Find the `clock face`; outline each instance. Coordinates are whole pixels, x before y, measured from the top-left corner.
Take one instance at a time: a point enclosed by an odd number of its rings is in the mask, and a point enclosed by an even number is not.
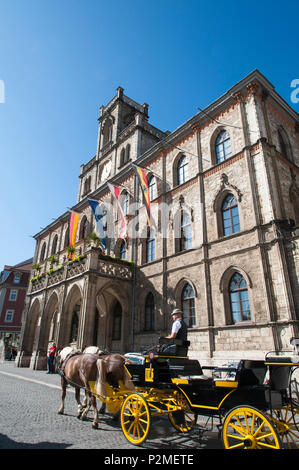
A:
[[[111,171],[111,164],[112,166],[111,160],[108,160],[104,165],[102,170],[101,177],[101,181],[105,181],[109,176]]]

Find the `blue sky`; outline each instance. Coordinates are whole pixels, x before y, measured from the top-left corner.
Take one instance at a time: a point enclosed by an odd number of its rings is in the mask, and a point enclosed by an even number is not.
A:
[[[0,79],[5,86],[5,102],[0,104],[0,207],[1,219],[0,242],[0,271],[5,264],[15,264],[32,256],[36,245],[33,236],[76,203],[80,165],[90,160],[96,154],[98,109],[113,97],[118,86],[122,86],[128,96],[141,103],[148,102],[150,122],[162,130],[174,130],[198,111],[212,102],[254,69],[259,69],[275,87],[277,92],[299,113],[299,104],[291,104],[291,80],[299,79],[298,40],[298,2],[254,1],[249,2],[184,0],[113,0],[109,2],[102,0],[0,0]]]

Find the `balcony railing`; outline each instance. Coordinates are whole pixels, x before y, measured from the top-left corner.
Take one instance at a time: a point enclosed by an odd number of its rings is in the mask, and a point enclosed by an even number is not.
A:
[[[129,262],[101,254],[98,249],[91,247],[85,254],[77,257],[56,268],[51,269],[46,272],[34,277],[30,281],[30,285],[28,293],[32,294],[36,292],[53,286],[80,276],[91,271],[105,277],[123,280],[131,280],[132,274],[132,266]]]

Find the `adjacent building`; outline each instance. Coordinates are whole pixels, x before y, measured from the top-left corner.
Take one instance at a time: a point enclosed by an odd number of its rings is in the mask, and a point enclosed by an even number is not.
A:
[[[171,324],[170,312],[175,306],[183,309],[191,345],[188,354],[206,363],[221,364],[232,358],[263,357],[266,351],[288,348],[290,338],[298,335],[299,307],[298,272],[299,234],[299,116],[279,95],[272,84],[256,69],[215,101],[172,132],[163,132],[149,123],[147,103],[140,105],[125,95],[120,86],[111,101],[100,109],[96,156],[81,167],[77,200],[72,209],[80,214],[76,242],[75,259],[69,260],[67,250],[68,240],[69,212],[64,213],[35,236],[36,244],[34,263],[39,263],[40,271],[33,277],[29,289],[20,351],[17,360],[19,366],[45,368],[48,342],[55,339],[59,349],[71,343],[80,348],[91,344],[116,352],[140,351],[155,344],[169,329]],[[96,229],[96,222],[87,199],[98,201],[105,216],[104,226],[108,243],[105,253],[90,245],[88,235]],[[152,223],[148,221],[142,194],[132,163],[145,170],[150,192]],[[120,200],[127,223],[127,236],[125,240],[119,237],[122,219],[107,182],[117,186],[120,191]]]
[[[19,345],[22,322],[24,315],[26,292],[28,288],[33,259],[32,258],[13,266],[5,265],[3,270],[0,274],[0,340],[3,340],[5,347],[5,353],[10,359],[12,350],[16,351]]]

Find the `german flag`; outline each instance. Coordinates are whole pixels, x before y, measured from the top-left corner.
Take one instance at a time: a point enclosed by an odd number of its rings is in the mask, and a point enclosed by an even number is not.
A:
[[[79,214],[73,211],[72,210],[70,214],[69,229],[69,246],[75,246],[76,236],[78,226],[79,218]]]
[[[145,170],[138,166],[132,164],[132,166],[138,178],[139,184],[141,188],[143,195],[145,205],[147,213],[148,225],[151,226],[151,217],[150,200],[148,184],[146,176]]]

